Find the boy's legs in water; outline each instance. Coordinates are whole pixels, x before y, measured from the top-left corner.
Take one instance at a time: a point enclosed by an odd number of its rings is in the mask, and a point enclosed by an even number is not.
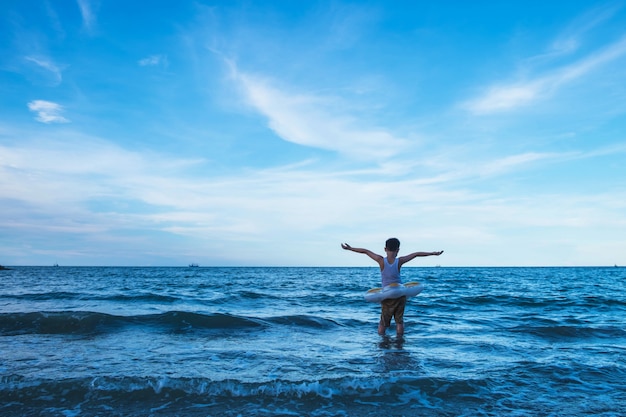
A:
[[[381,304],[381,317],[379,322],[378,331],[378,335],[384,335],[391,322],[391,318],[393,317],[396,323],[396,333],[398,337],[403,336],[404,332],[404,323],[403,318],[406,301],[406,297],[399,297],[401,298],[384,300]]]
[[[399,337],[403,336],[404,332],[404,324],[402,323],[396,323],[396,333],[397,337]],[[378,334],[381,335],[385,335],[386,331],[387,328],[381,323],[379,323],[378,330]]]
[[[396,326],[396,331],[397,337],[399,337],[403,336],[404,332],[404,324],[402,323],[397,323]]]

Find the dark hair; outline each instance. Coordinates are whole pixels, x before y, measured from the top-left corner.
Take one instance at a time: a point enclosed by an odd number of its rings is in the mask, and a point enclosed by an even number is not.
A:
[[[400,247],[400,241],[396,238],[391,238],[386,241],[386,249],[390,250],[391,251],[398,251]]]

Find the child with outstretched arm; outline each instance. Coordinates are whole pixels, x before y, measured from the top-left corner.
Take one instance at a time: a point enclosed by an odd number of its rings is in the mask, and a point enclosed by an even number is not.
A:
[[[386,241],[385,247],[386,257],[377,254],[367,249],[359,248],[354,248],[346,243],[340,244],[343,249],[365,254],[378,263],[381,271],[382,287],[395,283],[401,284],[400,268],[406,263],[417,257],[434,256],[440,256],[444,251],[430,252],[416,252],[397,258],[401,242],[395,238],[391,238]],[[393,299],[386,299],[381,302],[381,315],[378,330],[379,335],[384,335],[391,322],[391,318],[394,318],[396,325],[396,331],[398,338],[404,334],[404,325],[403,316],[406,303],[406,296]]]

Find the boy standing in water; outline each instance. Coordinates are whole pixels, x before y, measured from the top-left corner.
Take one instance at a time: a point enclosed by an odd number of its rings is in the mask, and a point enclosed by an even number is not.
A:
[[[432,252],[415,252],[405,256],[397,258],[400,246],[400,241],[395,238],[391,238],[386,241],[385,250],[387,256],[384,257],[366,249],[360,248],[353,248],[345,242],[341,244],[343,249],[365,254],[378,263],[380,267],[383,287],[393,283],[401,284],[400,271],[401,266],[417,257],[434,256],[440,256],[444,251]],[[403,317],[406,301],[406,296],[394,299],[386,299],[381,302],[381,315],[378,330],[379,335],[384,335],[391,322],[392,316],[396,323],[396,331],[398,338],[404,334],[404,326]]]

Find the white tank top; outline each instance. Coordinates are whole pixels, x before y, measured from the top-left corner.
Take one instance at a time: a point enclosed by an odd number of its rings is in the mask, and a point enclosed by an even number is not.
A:
[[[393,264],[389,264],[387,259],[388,258],[384,257],[384,267],[381,272],[382,282],[382,286],[384,287],[392,283],[401,283],[399,267],[398,266],[398,258],[396,258]]]

